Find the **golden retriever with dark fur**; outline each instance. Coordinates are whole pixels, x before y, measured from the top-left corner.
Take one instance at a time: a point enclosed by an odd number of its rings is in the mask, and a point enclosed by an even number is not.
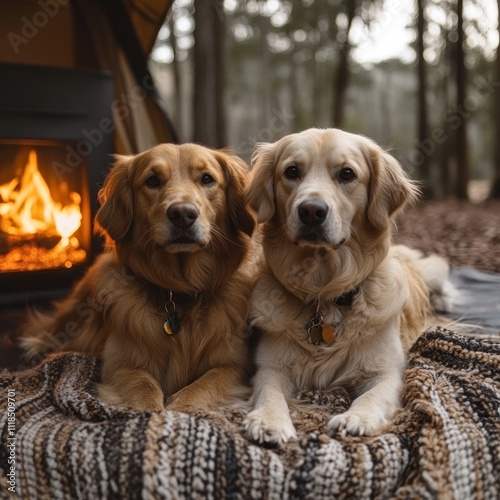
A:
[[[239,394],[248,364],[246,341],[246,318],[253,279],[244,269],[255,218],[245,209],[243,193],[248,174],[246,164],[233,155],[192,144],[162,144],[136,156],[118,157],[99,194],[101,206],[96,216],[96,227],[106,238],[110,249],[99,257],[68,298],[59,304],[52,315],[35,314],[28,328],[23,342],[31,355],[60,349],[98,353],[102,355],[102,381],[98,390],[105,401],[137,410],[158,410],[165,407],[181,411],[212,408],[226,403]]]
[[[262,224],[263,247],[266,263],[254,290],[250,315],[251,323],[261,332],[256,357],[257,365],[251,411],[245,421],[246,434],[254,441],[273,443],[284,442],[296,436],[288,405],[298,390],[321,389],[343,386],[350,390],[355,400],[347,412],[331,417],[327,431],[366,434],[377,432],[390,419],[398,405],[406,352],[417,337],[434,318],[431,308],[431,298],[442,307],[446,307],[449,288],[447,262],[436,256],[426,257],[406,247],[391,247],[391,231],[396,213],[406,204],[416,199],[417,189],[404,173],[397,161],[369,139],[334,129],[310,129],[301,133],[289,135],[275,143],[258,145],[253,158],[253,177],[246,196]]]

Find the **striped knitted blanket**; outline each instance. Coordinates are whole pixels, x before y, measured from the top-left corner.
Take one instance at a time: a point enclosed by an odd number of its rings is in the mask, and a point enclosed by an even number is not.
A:
[[[202,498],[339,498],[499,499],[500,493],[500,338],[463,336],[443,329],[433,329],[426,332],[413,346],[406,372],[402,406],[391,425],[378,435],[369,437],[327,436],[322,432],[332,413],[344,411],[351,402],[343,390],[300,393],[291,413],[300,439],[271,450],[251,443],[240,434],[245,411],[233,408],[220,412],[187,415],[167,411],[148,413],[117,410],[102,403],[96,396],[94,386],[99,377],[99,362],[92,356],[68,353],[53,356],[32,370],[0,375],[0,496],[26,499],[177,498],[185,499]]]

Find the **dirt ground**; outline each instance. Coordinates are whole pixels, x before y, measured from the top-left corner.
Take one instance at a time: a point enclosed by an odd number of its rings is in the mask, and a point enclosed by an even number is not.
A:
[[[394,235],[394,243],[403,243],[427,252],[434,252],[448,257],[451,266],[473,266],[479,269],[500,273],[500,201],[488,201],[480,203],[464,202],[451,199],[439,201],[425,201],[412,208],[406,209],[397,219],[397,231]]]

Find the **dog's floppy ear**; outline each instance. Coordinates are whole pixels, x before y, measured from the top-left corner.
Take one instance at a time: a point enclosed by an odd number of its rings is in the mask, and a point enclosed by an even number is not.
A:
[[[134,156],[126,156],[116,155],[116,160],[105,180],[103,186],[99,191],[98,198],[101,206],[96,215],[96,230],[104,236],[109,236],[113,241],[117,242],[123,239],[129,230],[132,223],[133,215],[133,197],[129,177],[129,169]]]
[[[376,228],[382,230],[387,229],[390,225],[393,218],[399,210],[403,208],[406,204],[414,202],[418,199],[419,191],[415,184],[408,178],[403,169],[397,160],[378,146],[374,144],[370,149],[369,158],[371,174],[367,215],[369,221]]]
[[[219,150],[214,153],[225,174],[227,182],[226,195],[230,220],[233,227],[237,232],[241,231],[251,237],[255,227],[255,219],[246,207],[244,196],[244,190],[248,181],[248,166],[243,160],[236,156],[225,151]]]
[[[250,184],[246,191],[246,199],[248,204],[257,214],[257,219],[259,223],[267,222],[272,218],[275,212],[274,193],[274,177],[275,155],[275,144],[267,143],[262,143],[257,145],[251,160],[253,169],[252,171]]]

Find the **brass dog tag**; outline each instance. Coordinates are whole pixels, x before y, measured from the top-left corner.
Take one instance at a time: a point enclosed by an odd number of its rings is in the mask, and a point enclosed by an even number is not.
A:
[[[175,311],[173,311],[167,315],[164,325],[164,329],[166,333],[170,335],[175,334],[179,332],[181,327],[179,319]]]
[[[169,322],[169,320],[167,319],[164,324],[164,329],[166,333],[170,335],[174,333],[171,328]]]
[[[323,342],[329,345],[333,344],[336,339],[336,330],[334,326],[327,324],[323,323],[320,318],[313,318],[309,323],[307,331],[308,337],[308,342],[312,344],[318,345]]]
[[[320,311],[320,304],[318,301],[318,305],[316,311],[316,316],[311,318],[307,326],[307,334],[308,342],[312,344],[318,345],[323,342],[329,345],[334,343],[336,339],[336,328],[332,325],[324,323],[322,315]]]
[[[325,343],[330,344],[334,343],[336,338],[336,334],[335,327],[326,324],[322,326],[322,330],[321,335],[322,339]]]

